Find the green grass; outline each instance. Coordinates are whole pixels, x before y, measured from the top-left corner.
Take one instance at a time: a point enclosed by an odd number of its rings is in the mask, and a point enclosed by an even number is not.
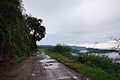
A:
[[[53,58],[54,58],[61,61],[67,62],[71,62],[74,61],[69,58],[60,54],[57,52],[52,51],[52,50],[47,49],[43,50],[50,56]]]
[[[80,63],[74,63],[73,62],[72,67],[85,74],[87,74],[92,76],[96,79],[94,80],[115,80],[113,79],[112,78],[109,74],[102,70],[98,68],[91,67]]]
[[[35,52],[26,52],[28,53],[20,54],[21,55],[15,54],[14,59],[12,59],[12,63],[17,63],[21,61],[34,53]]]
[[[61,54],[50,49],[44,49],[45,53],[53,58],[54,58],[63,62],[69,63],[68,62],[71,64],[69,66],[79,71],[84,74],[90,75],[90,76],[94,77],[95,80],[118,80],[118,79],[113,78],[115,79],[113,79],[112,75],[109,74],[103,70],[99,68],[93,67],[83,64],[82,64],[73,58],[72,57]]]

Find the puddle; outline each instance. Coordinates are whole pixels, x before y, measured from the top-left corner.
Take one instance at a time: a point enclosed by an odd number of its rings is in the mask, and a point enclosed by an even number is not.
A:
[[[50,59],[52,58],[47,55],[42,55],[46,57],[42,60],[39,60],[39,62],[41,62],[43,66],[47,69],[56,69],[60,67],[58,62],[56,60],[52,59]]]
[[[79,77],[75,76],[71,78],[77,80],[78,78]]]
[[[52,58],[47,55],[46,56],[46,57],[47,58]]]
[[[47,66],[52,66],[54,64],[46,64],[48,65],[44,65]]]
[[[48,66],[45,66],[46,69],[55,69],[59,68],[59,63],[51,63],[49,64],[48,62]]]
[[[40,54],[44,57],[42,58],[47,58],[45,54],[45,53]]]
[[[63,80],[70,79],[78,80],[78,77],[76,76],[72,77],[64,76],[62,77],[60,77],[59,80]]]
[[[41,56],[39,55],[41,54],[37,54],[37,57]]]
[[[61,77],[60,76],[59,80],[71,79],[71,77],[65,76]]]
[[[85,79],[88,80],[89,80],[89,78]]]
[[[53,59],[48,59],[46,58],[42,60],[39,60],[39,62],[44,63],[55,62],[55,60]]]
[[[49,63],[56,63],[56,61],[49,61],[51,62],[46,62]]]
[[[38,50],[37,54],[41,53],[39,52]]]
[[[35,76],[35,74],[30,74],[33,76]]]

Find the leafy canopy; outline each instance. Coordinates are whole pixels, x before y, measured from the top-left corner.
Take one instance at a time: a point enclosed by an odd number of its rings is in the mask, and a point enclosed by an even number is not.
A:
[[[26,18],[26,22],[27,26],[29,29],[29,31],[31,35],[33,40],[35,41],[39,41],[43,38],[44,38],[46,33],[45,32],[46,28],[45,27],[41,25],[43,20],[42,19],[38,19],[34,17],[28,16]]]

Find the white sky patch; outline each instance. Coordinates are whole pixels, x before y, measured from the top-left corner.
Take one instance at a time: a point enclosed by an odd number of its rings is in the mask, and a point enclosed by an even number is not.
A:
[[[119,7],[120,7],[119,3],[120,1],[118,0],[117,0],[113,2],[113,0],[84,0],[81,5],[77,6],[75,10],[77,12],[75,12],[80,18],[80,20],[81,18],[83,22],[87,23],[87,25],[92,25],[90,24],[94,25],[100,23],[101,24],[103,22],[114,19],[114,18],[119,17],[116,15],[120,15],[120,12]]]
[[[41,44],[52,44],[61,43],[70,44],[74,44],[78,45],[86,43],[92,43],[95,41],[102,42],[106,42],[111,40],[110,37],[113,37],[120,34],[120,0],[73,0],[75,1],[71,0],[23,0],[23,3],[27,13],[31,13],[32,15],[43,19],[43,25],[46,27],[47,31],[46,38],[41,41],[36,43]]]
[[[116,47],[116,41],[107,41],[109,42],[97,43],[98,44],[92,43],[87,43],[79,45],[80,46],[92,48],[96,48],[105,49],[111,49],[115,47]]]

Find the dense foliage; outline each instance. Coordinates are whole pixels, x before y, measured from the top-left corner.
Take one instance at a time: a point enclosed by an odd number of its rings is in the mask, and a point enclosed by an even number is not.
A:
[[[55,50],[57,52],[67,54],[71,51],[71,48],[63,44],[64,45],[60,44],[58,44],[52,49]]]
[[[33,48],[37,48],[36,43],[36,41],[40,41],[41,39],[45,37],[45,30],[46,30],[44,26],[41,25],[43,20],[42,19],[38,19],[34,17],[26,15],[26,24],[29,29],[29,32],[32,38],[33,44]]]
[[[16,58],[18,58],[24,56],[29,55],[30,52],[35,50],[36,49],[32,47],[36,47],[36,43],[33,44],[34,41],[31,36],[29,27],[26,23],[26,16],[24,16],[22,12],[24,8],[23,7],[21,3],[23,1],[19,0],[0,0],[0,60],[3,59],[11,59],[9,60]],[[44,31],[40,31],[41,33]],[[37,18],[34,19],[38,20]],[[34,25],[35,24],[31,25],[34,26]],[[45,27],[44,30],[45,32]],[[43,38],[42,36],[41,39]],[[39,24],[39,21],[38,22]]]

